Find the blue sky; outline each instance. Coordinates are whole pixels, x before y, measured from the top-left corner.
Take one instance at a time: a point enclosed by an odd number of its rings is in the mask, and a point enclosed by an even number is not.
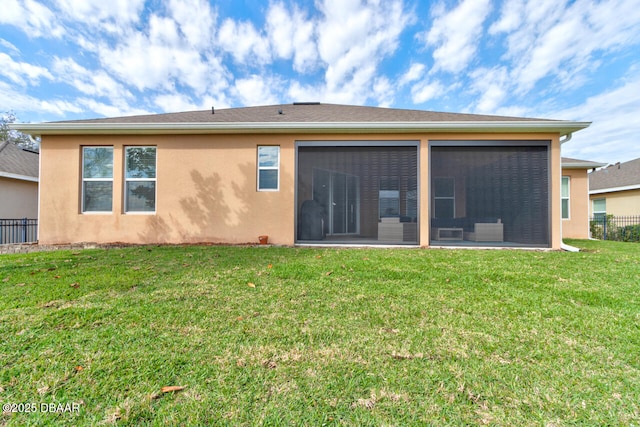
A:
[[[20,121],[34,122],[257,105],[311,101],[457,112],[593,121],[591,128],[576,133],[563,147],[564,156],[611,163],[640,158],[640,0],[581,1],[545,0],[449,0],[437,1],[401,0],[260,0],[2,0],[0,19],[0,111],[14,111]]]

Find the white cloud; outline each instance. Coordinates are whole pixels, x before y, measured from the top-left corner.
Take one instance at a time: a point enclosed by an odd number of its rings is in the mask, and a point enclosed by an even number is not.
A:
[[[626,161],[640,157],[640,144],[636,143],[640,129],[640,123],[637,116],[640,111],[640,75],[636,75],[616,88],[588,98],[585,102],[578,106],[553,113],[558,117],[568,120],[593,121],[590,127],[575,134],[571,142],[563,145],[563,155],[582,159],[613,163],[617,161]]]
[[[321,59],[327,64],[327,70],[325,75],[327,90],[331,92],[342,92],[347,86],[351,87],[357,76],[363,77],[362,69],[371,67],[375,69],[384,58],[394,52],[398,45],[399,37],[402,31],[411,20],[410,16],[404,13],[401,1],[386,2],[368,1],[363,3],[358,0],[325,0],[319,7],[324,16],[318,27],[318,48]]]
[[[270,78],[266,78],[256,75],[252,75],[247,78],[237,79],[235,83],[235,90],[243,105],[264,105],[275,104],[279,102],[278,97],[276,94],[280,85],[278,81]]]
[[[149,20],[148,35],[138,31],[129,33],[114,49],[105,43],[100,44],[99,51],[100,61],[105,68],[112,71],[121,81],[133,86],[141,91],[152,90],[173,91],[175,86],[183,86],[192,90],[199,97],[210,91],[216,91],[227,87],[226,72],[219,60],[210,52],[202,52],[194,48],[180,31],[176,22],[170,18],[152,15]]]
[[[402,86],[420,79],[425,75],[425,70],[426,68],[424,64],[418,63],[414,63],[406,73],[399,78],[398,85]]]
[[[397,48],[401,32],[412,21],[412,17],[404,12],[401,1],[392,2],[349,0],[325,0],[317,5],[324,16],[318,20],[316,29],[319,59],[326,67],[324,83],[306,84],[295,81],[290,84],[287,94],[291,99],[306,101],[310,100],[346,104],[363,104],[370,100],[380,105],[390,105],[394,98],[394,89],[387,77],[379,74],[379,64],[387,57],[391,56]]]
[[[293,69],[299,72],[306,72],[313,68],[318,59],[317,47],[314,39],[315,31],[315,23],[307,19],[301,10],[294,6],[293,13],[290,13],[280,1],[271,5],[267,13],[266,21],[266,27],[272,50],[277,57],[285,59],[293,59]]]
[[[463,0],[458,6],[448,12],[441,3],[432,10],[433,24],[430,30],[421,36],[428,46],[434,46],[433,57],[435,61],[433,71],[443,71],[455,73],[462,72],[476,56],[478,45],[483,29],[483,24],[491,9],[490,0]]]
[[[51,114],[63,117],[69,113],[80,113],[84,111],[76,103],[65,100],[55,99],[44,100],[24,93],[13,85],[0,81],[0,104],[4,109],[19,112],[25,112],[31,114]]]
[[[42,78],[53,79],[52,75],[46,68],[23,62],[14,61],[12,57],[4,53],[0,53],[0,76],[7,78],[13,82],[20,85],[26,85],[28,84],[37,85]]]
[[[155,105],[161,108],[163,112],[190,111],[199,109],[192,101],[189,97],[183,94],[177,93],[173,93],[171,94],[162,94],[154,97],[153,102]]]
[[[390,81],[387,77],[382,76],[375,79],[373,86],[373,98],[376,99],[379,107],[390,107],[393,103],[395,97],[394,88]]]
[[[19,49],[16,46],[10,42],[4,39],[0,38],[0,45],[3,46],[9,50],[14,52],[16,53],[20,53]]]
[[[218,33],[218,41],[220,48],[231,54],[237,63],[254,65],[267,63],[271,58],[270,46],[267,38],[262,36],[256,29],[251,22],[237,22],[231,19],[226,19],[222,24]]]
[[[169,8],[173,17],[178,24],[180,31],[184,34],[186,41],[191,47],[202,50],[206,50],[210,49],[213,43],[215,32],[215,23],[218,15],[212,9],[209,0],[169,0]]]
[[[287,93],[288,98],[295,102],[328,102],[328,98],[325,97],[325,88],[322,84],[312,85],[305,85],[297,81],[294,81],[290,83]]]
[[[445,93],[445,87],[440,82],[436,81],[431,82],[426,80],[413,86],[411,92],[412,96],[412,100],[414,104],[421,104],[431,100]]]
[[[475,104],[474,111],[479,113],[488,114],[496,114],[502,103],[508,96],[511,83],[509,73],[506,67],[496,67],[491,69],[482,68],[474,70],[469,76],[471,80],[471,90],[479,96]]]
[[[86,113],[87,110],[94,112],[106,117],[115,117],[133,115],[139,115],[150,114],[150,112],[145,110],[127,105],[116,105],[99,102],[92,98],[79,98],[74,101],[74,105],[79,105],[85,107],[81,110]]]
[[[117,26],[111,25],[105,25],[104,29],[111,30],[108,32],[114,32],[116,28],[121,27],[126,24],[137,22],[144,7],[145,0],[84,0],[80,1],[74,0],[56,0],[59,9],[65,16],[69,20],[91,25],[91,26],[109,21],[112,23],[117,23]]]
[[[80,65],[71,58],[54,58],[52,70],[56,73],[56,79],[65,82],[76,89],[87,95],[102,97],[107,97],[113,100],[129,98],[133,98],[132,93],[103,70],[90,70]]]
[[[589,0],[580,0],[567,4],[566,0],[531,0],[525,1],[505,2],[500,19],[490,27],[490,34],[497,35],[506,34],[507,51],[503,59],[512,61],[513,65],[512,77],[517,85],[518,93],[523,94],[533,89],[538,82],[548,77],[553,77],[556,85],[577,87],[585,81],[584,72],[593,70],[599,63],[593,59],[596,54],[606,55],[623,47],[632,46],[640,41],[640,10],[636,2],[627,0],[613,0],[605,2],[596,2]]]
[[[521,24],[524,18],[523,16],[524,6],[524,0],[510,0],[504,2],[499,21],[493,23],[489,29],[489,34],[493,35],[505,32],[510,32],[517,29]]]
[[[0,13],[0,24],[7,24],[15,26],[19,28],[26,34],[31,37],[61,37],[65,32],[63,28],[59,23],[55,14],[47,7],[33,0],[3,0],[2,5],[2,13]]]

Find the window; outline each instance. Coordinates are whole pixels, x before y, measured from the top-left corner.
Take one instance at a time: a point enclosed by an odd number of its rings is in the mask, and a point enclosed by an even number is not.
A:
[[[258,146],[258,191],[275,191],[279,190],[279,160],[280,146]]]
[[[603,220],[606,216],[606,201],[605,197],[600,199],[593,199],[592,203],[592,207],[594,219],[599,220]]]
[[[83,147],[82,156],[82,212],[112,212],[113,187],[113,147]]]
[[[400,197],[399,182],[397,177],[381,177],[379,181],[379,218],[388,217],[400,217]]]
[[[570,219],[570,177],[566,176],[562,176],[561,192],[562,214],[562,219]]]
[[[452,177],[436,177],[434,180],[434,218],[455,218],[455,179]]]
[[[125,212],[155,212],[156,206],[156,147],[125,147]]]

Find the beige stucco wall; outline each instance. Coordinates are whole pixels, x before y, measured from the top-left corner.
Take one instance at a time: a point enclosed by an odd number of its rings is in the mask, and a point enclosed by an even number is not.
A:
[[[562,236],[565,238],[589,239],[589,206],[588,183],[588,174],[586,169],[563,169],[562,176],[567,176],[570,178],[569,211],[569,219],[562,219]]]
[[[557,135],[541,134],[448,134],[320,135],[214,135],[62,136],[43,136],[41,146],[41,178],[40,243],[77,242],[180,243],[198,242],[255,243],[262,234],[269,235],[270,243],[291,245],[295,243],[295,180],[295,141],[344,140],[397,140],[420,141],[420,246],[429,246],[429,203],[428,140],[552,140],[552,186],[560,192],[560,149]],[[133,145],[157,145],[157,183],[156,214],[127,214],[123,212],[123,167],[124,147]],[[82,145],[109,145],[114,147],[114,181],[113,212],[109,214],[82,214],[81,209],[81,149]],[[258,145],[280,145],[280,190],[276,192],[258,192],[256,188],[256,161]],[[552,196],[552,248],[560,248],[560,193]]]
[[[29,181],[0,177],[0,219],[12,219],[23,218],[36,219],[38,216],[38,183]]]
[[[625,190],[627,191],[622,191],[611,193],[596,194],[590,195],[590,200],[606,198],[606,213],[618,216],[623,216],[640,215],[640,190]],[[589,205],[589,211],[592,215],[592,202]]]

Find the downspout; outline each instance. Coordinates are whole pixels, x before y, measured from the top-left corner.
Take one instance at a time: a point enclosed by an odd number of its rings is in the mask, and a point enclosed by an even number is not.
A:
[[[41,161],[42,157],[38,154],[38,180],[37,203],[37,218],[36,232],[37,238],[36,242],[40,242],[40,227],[41,223],[40,218],[41,218],[40,214],[41,206],[41,187],[40,183],[41,171]],[[38,146],[38,153],[40,152],[41,145],[33,138],[31,134],[27,134],[30,141]]]
[[[565,251],[572,252],[580,252],[579,248],[574,247],[565,243],[562,239],[562,218],[561,220],[560,226],[561,230],[561,249]],[[572,133],[568,133],[563,140],[559,140],[561,145],[565,143],[570,141],[572,138]],[[560,175],[562,180],[562,165],[561,167],[561,173]]]

